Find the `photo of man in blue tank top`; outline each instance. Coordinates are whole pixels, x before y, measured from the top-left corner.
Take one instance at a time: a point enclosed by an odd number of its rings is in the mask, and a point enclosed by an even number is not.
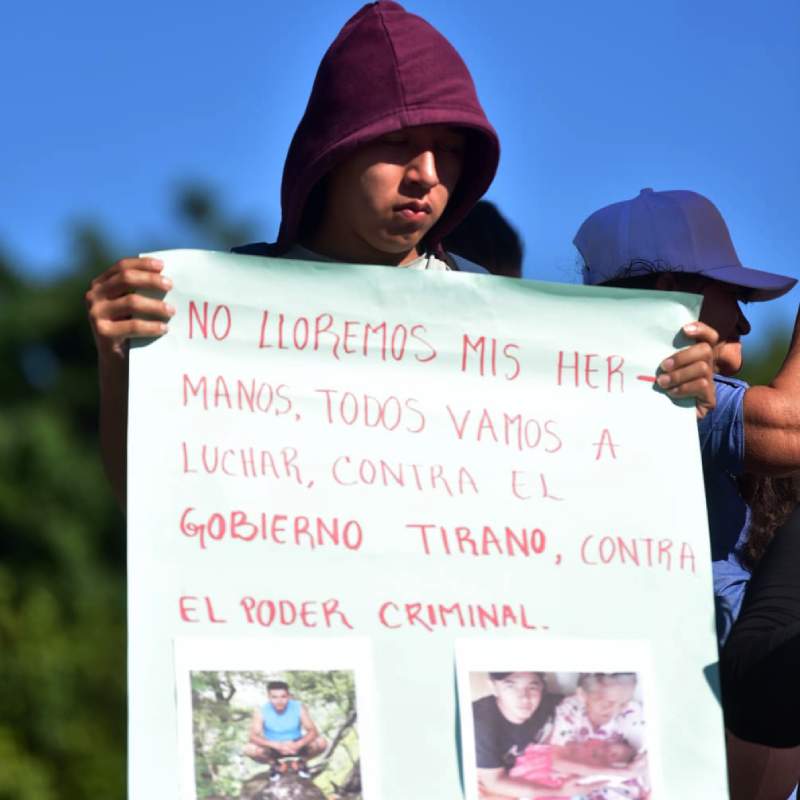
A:
[[[305,759],[324,753],[328,743],[319,733],[305,705],[291,696],[288,684],[283,681],[275,680],[267,683],[267,701],[255,709],[252,718],[249,741],[245,746],[244,754],[260,763],[271,764],[271,779],[276,780],[280,777],[282,765],[291,763],[301,777],[310,778]]]

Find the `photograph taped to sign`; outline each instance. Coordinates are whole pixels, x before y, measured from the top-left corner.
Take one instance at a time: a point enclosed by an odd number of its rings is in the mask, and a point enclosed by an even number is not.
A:
[[[534,643],[511,639],[495,642],[489,651],[479,640],[464,640],[457,643],[457,673],[462,755],[467,800],[490,800],[501,797],[547,800],[554,797],[588,797],[594,800],[651,800],[662,796],[657,738],[657,712],[649,686],[654,679],[648,644],[634,641],[544,640]]]
[[[241,800],[326,800],[333,795],[344,800],[371,800],[375,798],[376,770],[375,697],[369,644],[358,640],[320,640],[276,639],[266,642],[231,640],[221,649],[218,642],[201,639],[177,639],[175,645],[181,784],[181,800],[197,800],[210,797],[235,797]]]

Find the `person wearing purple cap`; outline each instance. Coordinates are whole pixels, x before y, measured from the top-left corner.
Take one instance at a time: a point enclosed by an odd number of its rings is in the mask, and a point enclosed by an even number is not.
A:
[[[282,218],[277,241],[234,248],[238,253],[310,260],[376,264],[422,270],[486,271],[460,258],[457,262],[446,254],[441,242],[469,212],[491,184],[499,159],[499,141],[479,102],[470,73],[453,46],[427,22],[389,0],[364,5],[345,25],[320,62],[306,110],[291,142],[285,164],[281,192]],[[172,283],[163,275],[163,264],[155,259],[122,259],[92,282],[85,299],[98,352],[101,396],[100,433],[105,467],[119,500],[124,504],[128,339],[163,335],[174,309],[165,302],[149,298],[136,290],[168,291]],[[713,406],[713,391],[692,381],[708,367],[709,356],[701,350],[677,354],[671,373],[682,396],[697,396],[701,408]]]
[[[644,188],[636,198],[606,206],[587,217],[573,240],[583,259],[583,280],[585,284],[690,292],[704,295],[700,319],[718,330],[719,340],[714,348],[717,407],[699,422],[709,518],[719,641],[723,643],[739,610],[749,573],[738,555],[746,540],[749,510],[740,493],[738,477],[744,473],[787,473],[800,469],[800,342],[796,334],[784,365],[770,386],[751,387],[734,377],[742,368],[741,338],[751,330],[740,308],[739,301],[765,301],[779,297],[794,288],[796,279],[741,266],[722,215],[708,199],[692,191],[658,191]],[[657,383],[671,394],[671,376],[662,374]]]
[[[753,551],[766,549],[763,541],[749,542],[750,519],[774,516],[775,509],[750,508],[749,500],[779,495],[768,487],[774,476],[800,471],[800,314],[796,323],[789,352],[777,375],[768,386],[750,386],[734,377],[742,367],[741,339],[751,328],[738,303],[770,300],[784,295],[797,284],[794,278],[744,267],[736,254],[727,226],[714,204],[696,192],[643,190],[636,198],[606,206],[587,217],[573,240],[583,259],[583,279],[586,284],[633,288],[684,291],[703,295],[701,319],[716,328],[720,338],[714,349],[717,406],[698,422],[708,511],[718,640],[724,646],[742,606],[754,562]],[[728,676],[738,674],[737,686],[748,685],[741,672],[764,660],[778,641],[761,602],[756,620],[740,635],[726,660]],[[729,775],[733,797],[752,797],[742,787],[759,783],[764,772],[765,753],[738,739],[729,738]],[[785,797],[800,773],[800,759],[786,752],[769,767],[778,798]],[[743,726],[731,678],[723,691],[725,718],[737,733],[750,737],[755,725]],[[795,606],[776,606],[774,590],[767,600],[781,621],[795,611]],[[658,385],[670,391],[670,376],[660,375]],[[749,711],[756,699],[741,698]],[[754,741],[765,742],[763,725]],[[787,499],[789,509],[800,500],[797,496]],[[754,624],[761,638],[751,634]]]

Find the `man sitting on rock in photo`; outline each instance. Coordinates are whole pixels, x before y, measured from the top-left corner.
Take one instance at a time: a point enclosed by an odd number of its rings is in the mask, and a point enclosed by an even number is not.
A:
[[[277,780],[281,773],[279,763],[281,759],[295,759],[294,765],[300,777],[310,777],[306,767],[306,759],[323,753],[328,743],[319,733],[305,705],[291,696],[288,684],[282,681],[270,681],[267,685],[267,702],[254,710],[249,741],[244,750],[245,755],[261,763],[271,764],[271,780]]]

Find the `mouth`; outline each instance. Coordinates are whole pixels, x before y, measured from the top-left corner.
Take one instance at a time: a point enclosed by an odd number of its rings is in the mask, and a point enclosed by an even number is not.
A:
[[[396,205],[393,210],[402,217],[401,218],[410,222],[424,222],[432,212],[430,204],[420,201],[409,201],[411,202]]]

